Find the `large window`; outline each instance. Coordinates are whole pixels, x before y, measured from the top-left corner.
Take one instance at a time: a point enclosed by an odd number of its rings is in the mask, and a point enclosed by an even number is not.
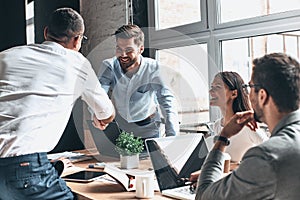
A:
[[[198,44],[200,45],[195,45],[173,48],[161,50],[157,51],[157,57],[162,67],[161,72],[165,82],[171,89],[175,95],[178,103],[178,108],[181,125],[190,124],[195,124],[201,121],[209,121],[208,108],[209,110],[208,83],[208,73],[207,48],[206,44]]]
[[[156,28],[150,35],[149,41],[151,46],[157,48],[157,53],[152,55],[163,63],[165,76],[169,82],[174,84],[172,89],[176,91],[182,122],[188,124],[205,122],[208,120],[213,121],[221,116],[219,110],[213,107],[209,107],[209,100],[208,89],[215,74],[220,71],[235,71],[241,74],[245,81],[248,82],[251,76],[252,60],[267,53],[276,52],[284,52],[300,60],[300,7],[299,0],[291,0],[287,1],[277,0],[190,0],[186,1],[148,0],[149,12],[149,24]],[[205,61],[207,63],[202,65],[203,57],[199,51],[193,49],[198,46],[207,52]],[[179,55],[186,52],[190,55],[183,58]],[[201,59],[201,61],[193,62],[194,58]],[[196,72],[192,66],[198,66]],[[190,61],[194,64],[189,66]],[[194,109],[195,113],[191,114]]]
[[[223,70],[230,71],[238,71],[246,82],[250,80],[252,61],[255,58],[263,56],[265,54],[275,52],[282,52],[286,53],[295,58],[300,59],[299,53],[300,47],[300,34],[299,30],[294,32],[288,32],[275,34],[271,34],[262,36],[249,37],[240,39],[226,40],[222,41]]]
[[[200,1],[198,0],[174,0],[170,1],[160,0],[156,0],[155,3],[157,16],[156,27],[158,29],[163,29],[178,26],[187,24],[201,21],[200,6]]]
[[[235,0],[220,0],[220,22],[222,23],[237,20],[255,17],[277,13],[300,9],[300,4],[299,0],[291,0],[284,2],[286,1],[278,0],[239,0],[241,1]]]

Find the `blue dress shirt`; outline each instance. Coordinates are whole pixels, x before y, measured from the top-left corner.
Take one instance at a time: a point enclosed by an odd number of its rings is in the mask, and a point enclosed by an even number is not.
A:
[[[141,121],[145,119],[157,111],[159,104],[165,118],[166,136],[175,135],[179,130],[178,114],[175,102],[175,97],[162,81],[160,74],[158,62],[153,59],[140,56],[141,63],[138,71],[130,78],[123,72],[117,57],[104,60],[98,74],[99,81],[104,89],[109,93],[117,111],[121,116],[123,118],[129,123]]]

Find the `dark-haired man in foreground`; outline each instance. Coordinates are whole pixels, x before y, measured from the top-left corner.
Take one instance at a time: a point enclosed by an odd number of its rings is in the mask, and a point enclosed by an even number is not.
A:
[[[52,150],[58,142],[64,130],[70,116],[74,103],[78,98],[82,98],[94,112],[94,125],[102,130],[114,119],[114,108],[106,93],[102,88],[89,62],[82,54],[78,53],[83,39],[84,25],[82,17],[75,11],[69,8],[62,8],[54,11],[44,32],[45,42],[40,44],[21,46],[9,49],[0,53],[0,199],[6,200],[15,199],[35,199],[39,200],[46,199],[74,199],[74,196],[48,159],[46,153]]]
[[[236,113],[228,123],[222,130],[220,136],[214,146],[202,168],[198,182],[196,199],[214,200],[217,199],[235,200],[258,199],[285,199],[294,200],[299,199],[300,193],[300,116],[299,106],[300,100],[300,67],[298,62],[294,59],[282,53],[273,53],[264,56],[253,61],[253,72],[249,84],[244,86],[250,90],[250,99],[254,111],[249,111]],[[272,135],[269,140],[259,145],[248,150],[242,159],[240,166],[228,176],[222,178],[223,166],[225,158],[224,152],[227,145],[230,145],[230,137],[236,134],[246,125],[253,129],[257,128],[256,122],[263,122],[267,124]]]

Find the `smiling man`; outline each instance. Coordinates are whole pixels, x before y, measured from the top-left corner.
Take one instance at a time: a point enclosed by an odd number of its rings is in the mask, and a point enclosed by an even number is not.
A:
[[[103,61],[102,65],[99,71],[99,80],[103,88],[109,93],[111,98],[114,103],[117,113],[115,120],[118,124],[120,129],[129,132],[133,132],[135,136],[139,136],[143,139],[157,137],[161,135],[160,130],[161,118],[158,110],[159,104],[165,117],[165,132],[166,136],[176,135],[179,131],[178,114],[175,105],[175,99],[173,95],[163,82],[159,73],[159,65],[157,61],[150,58],[146,58],[141,55],[144,50],[144,34],[138,26],[134,25],[124,25],[115,32],[116,42],[116,48],[115,57]]]
[[[203,165],[199,179],[196,199],[214,200],[215,199],[245,200],[252,199],[284,199],[295,200],[299,199],[300,193],[300,175],[299,171],[300,165],[300,112],[299,108],[300,98],[300,65],[296,60],[285,54],[279,53],[273,53],[264,56],[253,61],[253,71],[250,83],[243,87],[248,88],[250,93],[249,96],[254,111],[239,112],[235,114],[222,130],[218,139]],[[256,121],[266,122],[271,133],[270,139],[248,150],[243,157],[241,163],[237,169],[227,176],[223,178],[223,165],[225,158],[224,152],[229,144],[230,138],[235,135],[245,126],[249,126],[253,130],[257,129]]]

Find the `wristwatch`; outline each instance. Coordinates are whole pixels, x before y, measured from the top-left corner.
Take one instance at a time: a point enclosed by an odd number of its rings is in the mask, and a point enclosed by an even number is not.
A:
[[[227,137],[221,136],[215,136],[214,138],[214,142],[216,142],[218,140],[224,142],[227,147],[230,143],[230,141]]]

